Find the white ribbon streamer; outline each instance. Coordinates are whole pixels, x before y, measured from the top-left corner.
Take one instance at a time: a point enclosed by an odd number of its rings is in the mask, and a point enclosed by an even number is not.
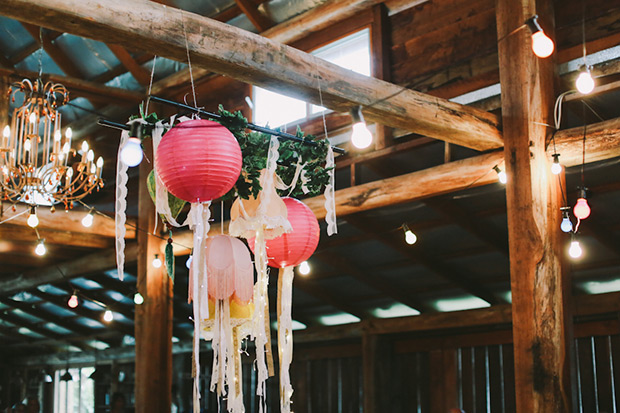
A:
[[[291,413],[291,399],[293,390],[290,379],[290,366],[292,362],[293,350],[292,307],[292,289],[294,274],[293,267],[290,266],[280,270],[279,277],[282,277],[279,290],[280,296],[280,303],[278,323],[278,345],[280,357],[280,401],[281,413]]]
[[[338,232],[337,225],[335,201],[335,166],[333,148],[329,145],[326,160],[326,168],[333,168],[329,171],[330,177],[329,182],[326,186],[325,191],[325,204],[326,214],[327,232],[328,236],[332,236]]]
[[[126,223],[127,191],[128,173],[127,175],[128,166],[121,161],[121,151],[125,144],[129,138],[129,131],[123,131],[121,135],[117,158],[116,182],[115,199],[115,243],[116,253],[117,273],[120,280],[124,280],[125,247]]]

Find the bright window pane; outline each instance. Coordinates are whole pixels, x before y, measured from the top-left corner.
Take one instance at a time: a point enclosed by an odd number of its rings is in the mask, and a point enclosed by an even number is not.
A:
[[[286,96],[257,87],[254,87],[254,102],[255,106],[254,115],[254,123],[261,125],[268,125],[274,127],[278,127],[302,119],[306,117],[306,102]]]
[[[254,86],[254,123],[261,125],[268,124],[272,127],[279,127],[291,123],[297,122],[309,116],[318,114],[327,109],[318,105],[308,105],[303,101],[278,94]],[[370,76],[371,72],[370,51],[370,33],[367,28],[342,39],[338,40],[312,52],[312,54],[335,64],[364,75]]]

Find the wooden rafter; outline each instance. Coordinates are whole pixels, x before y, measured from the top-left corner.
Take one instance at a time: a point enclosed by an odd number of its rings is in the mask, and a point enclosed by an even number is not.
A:
[[[72,246],[88,248],[111,248],[113,245],[113,239],[94,234],[87,234],[79,232],[60,231],[41,228],[38,231],[38,237],[45,239],[46,244],[52,244]],[[36,242],[38,238],[34,229],[24,226],[13,225],[7,223],[0,225],[0,239],[10,239],[14,241]]]
[[[314,257],[334,267],[342,274],[346,274],[367,285],[383,293],[394,300],[422,312],[432,312],[436,310],[432,307],[423,302],[413,294],[403,291],[402,287],[395,285],[391,282],[374,274],[370,274],[360,268],[344,258],[328,251],[324,251]]]
[[[136,61],[126,49],[118,44],[114,44],[108,43],[107,46],[111,50],[121,63],[133,76],[142,86],[148,86],[150,79],[150,73]]]
[[[480,150],[502,147],[498,120],[495,115],[429,96],[376,79],[357,74],[329,62],[318,62],[315,57],[237,28],[193,14],[171,13],[170,9],[152,2],[141,0],[107,3],[105,8],[99,8],[96,0],[83,1],[78,4],[65,4],[66,0],[47,0],[34,3],[30,0],[6,0],[0,6],[0,12],[10,17],[98,40],[121,43],[134,49],[155,52],[162,56],[182,61],[187,59],[184,42],[177,34],[179,27],[185,26],[193,64],[240,80],[316,103],[322,102],[327,107],[344,113],[358,104],[365,107],[364,115],[370,120],[380,121],[388,126],[395,127]],[[317,75],[321,82],[322,99],[319,99]]]
[[[393,236],[389,234],[380,233],[380,228],[366,220],[362,220],[357,216],[349,216],[346,221],[355,227],[359,230],[378,240],[391,248],[396,250],[405,256],[422,265],[432,272],[438,275],[467,292],[487,302],[492,305],[495,304],[505,303],[505,299],[496,296],[471,278],[473,277],[461,268],[456,268],[444,262],[442,262],[427,251],[422,251],[419,247],[413,248]]]
[[[251,22],[258,30],[262,32],[273,26],[273,22],[265,15],[260,11],[255,3],[251,0],[234,0],[239,8],[247,17]]]
[[[74,278],[79,276],[111,269],[115,267],[116,255],[114,249],[108,249],[73,260],[49,266],[45,268],[33,270],[28,272],[10,277],[5,277],[0,280],[0,290],[5,294],[27,290],[42,284],[57,282],[58,280]],[[128,263],[136,260],[137,248],[135,242],[127,245],[125,250],[126,262]]]

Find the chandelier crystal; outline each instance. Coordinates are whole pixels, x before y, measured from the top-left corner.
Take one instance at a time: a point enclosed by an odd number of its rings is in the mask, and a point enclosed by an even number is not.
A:
[[[71,148],[72,138],[71,128],[67,128],[63,135],[61,131],[61,115],[57,109],[69,101],[69,93],[63,85],[51,82],[44,83],[39,79],[33,82],[25,78],[20,82],[13,84],[8,93],[14,103],[17,93],[23,94],[23,104],[14,110],[10,126],[5,126],[1,139],[0,152],[0,194],[3,200],[26,203],[32,205],[51,205],[62,203],[68,208],[72,207],[72,202],[80,199],[93,191],[103,187],[102,175],[103,159],[100,157],[94,162],[94,153],[88,146],[87,142],[82,142],[81,153]]]

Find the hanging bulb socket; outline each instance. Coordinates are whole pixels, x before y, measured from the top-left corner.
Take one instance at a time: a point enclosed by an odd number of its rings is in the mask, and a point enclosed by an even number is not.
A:
[[[39,239],[35,248],[35,254],[39,256],[43,256],[46,254],[47,250],[45,246],[45,240],[43,239]]]
[[[155,256],[152,262],[153,267],[156,268],[161,268],[163,264],[160,258],[159,259],[159,254],[155,254]]]
[[[578,76],[575,82],[576,89],[582,94],[585,95],[589,94],[593,91],[595,87],[595,83],[590,71],[591,67],[586,66],[585,67]]]
[[[74,292],[69,299],[67,303],[68,307],[72,308],[72,309],[77,307],[79,304],[78,296],[77,296],[75,292]]]
[[[498,165],[493,166],[493,170],[497,173],[499,182],[503,184],[506,184],[507,182],[507,177],[506,172],[501,169]]]
[[[27,224],[32,228],[36,228],[39,224],[39,220],[36,214],[36,207],[32,206],[27,220]]]
[[[591,210],[590,206],[589,206],[586,198],[587,188],[583,187],[579,189],[580,196],[578,199],[573,209],[573,214],[581,220],[588,218],[590,216]]]
[[[551,168],[551,172],[556,175],[559,175],[562,171],[562,166],[559,161],[559,158],[560,154],[552,154],[553,160]]]
[[[350,110],[353,124],[352,127],[351,143],[357,148],[360,149],[364,149],[368,147],[372,144],[373,138],[372,134],[368,129],[361,111],[361,106],[357,106]]]
[[[583,253],[583,251],[578,240],[574,237],[573,237],[568,251],[571,258],[572,258],[576,259],[581,257]]]
[[[532,33],[532,49],[535,55],[541,58],[545,58],[550,56],[554,50],[554,43],[544,32],[538,21],[538,15],[534,15],[524,23],[528,26]]]
[[[402,226],[403,232],[404,230],[405,240],[407,244],[412,245],[416,243],[417,241],[417,236],[410,229],[406,223],[405,222]]]
[[[88,214],[84,216],[81,222],[84,227],[88,228],[92,226],[94,219],[94,211],[95,210],[91,209]]]
[[[561,208],[562,214],[562,221],[560,226],[561,230],[565,233],[571,233],[573,229],[573,225],[569,215],[570,207],[563,207]]]

